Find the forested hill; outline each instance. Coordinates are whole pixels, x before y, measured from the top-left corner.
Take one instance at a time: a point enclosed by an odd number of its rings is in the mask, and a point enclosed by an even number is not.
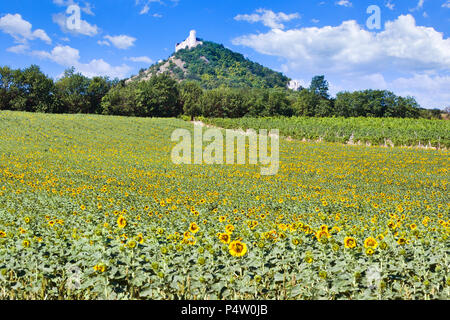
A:
[[[127,82],[147,80],[156,75],[167,72],[174,78],[179,81],[190,80],[198,81],[204,89],[213,89],[224,85],[228,87],[267,88],[286,87],[290,79],[281,73],[272,70],[259,64],[246,59],[242,54],[234,52],[226,48],[222,45],[206,41],[203,44],[192,49],[186,49],[178,51],[166,60],[162,61],[146,70],[141,70],[138,75],[128,80]]]

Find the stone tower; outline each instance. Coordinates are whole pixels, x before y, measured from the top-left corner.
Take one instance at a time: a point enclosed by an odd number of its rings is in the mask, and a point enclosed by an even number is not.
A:
[[[177,52],[180,50],[188,48],[189,49],[193,48],[199,45],[203,44],[203,42],[199,41],[198,40],[196,36],[196,31],[191,29],[189,37],[184,41],[176,45],[175,50]]]

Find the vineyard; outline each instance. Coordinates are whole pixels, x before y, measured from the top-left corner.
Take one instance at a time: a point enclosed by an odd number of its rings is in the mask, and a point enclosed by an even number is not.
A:
[[[299,138],[326,140],[321,144],[280,138],[280,170],[276,176],[261,176],[258,165],[174,165],[169,155],[175,143],[169,139],[176,128],[193,129],[192,123],[178,119],[133,118],[92,115],[56,115],[14,112],[0,112],[0,298],[5,299],[450,299],[449,251],[450,240],[448,179],[449,175],[449,154],[447,150],[396,148],[360,145],[350,146],[325,141],[346,142],[353,133],[354,139],[382,145],[387,137],[396,145],[430,144],[449,147],[449,122],[418,120],[330,119],[278,119],[204,120],[221,127],[244,128],[278,127],[283,135]]]
[[[201,118],[205,123],[225,128],[236,129],[279,129],[281,135],[295,139],[318,140],[343,143],[354,142],[369,143],[373,145],[416,146],[428,146],[436,148],[450,148],[450,122],[442,120],[384,118],[316,118],[300,117],[286,118],[280,117],[278,118],[241,118],[237,119],[221,118]]]

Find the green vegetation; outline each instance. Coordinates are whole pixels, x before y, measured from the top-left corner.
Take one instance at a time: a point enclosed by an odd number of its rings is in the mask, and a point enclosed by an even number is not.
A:
[[[149,80],[128,82],[99,77],[90,79],[71,69],[66,70],[63,77],[55,82],[43,74],[36,65],[22,70],[12,70],[7,67],[0,68],[0,110],[8,110],[53,113],[81,113],[149,117],[174,117],[182,115],[191,116],[238,118],[246,116],[255,117],[286,116],[333,117],[358,117],[434,118],[438,119],[447,114],[443,111],[421,109],[416,101],[410,97],[399,97],[388,91],[370,90],[338,93],[335,99],[329,97],[327,81],[321,76],[313,77],[310,88],[294,91],[279,87],[269,88],[245,87],[238,88],[223,86],[211,89],[203,89],[200,82],[193,80],[177,82],[169,72],[153,76]]]
[[[52,79],[43,74],[38,66],[33,65],[28,68],[14,70],[7,67],[0,67],[0,110],[8,110],[51,113],[101,113],[101,100],[111,88],[117,84],[118,80],[112,81],[104,77],[95,77],[92,79],[87,78],[79,73],[75,73],[74,68],[69,69],[65,71],[64,76],[55,83]]]
[[[378,145],[413,146],[422,145],[428,145],[439,148],[450,148],[450,122],[441,120],[415,119],[402,119],[388,118],[384,119],[374,118],[322,118],[300,117],[284,118],[286,117],[270,118],[248,118],[238,119],[210,118],[202,118],[201,120],[208,124],[231,129],[279,129],[281,135],[295,139],[320,140],[331,142],[347,143],[351,140],[354,143],[360,142]]]
[[[0,299],[351,299],[446,299],[450,297],[449,242],[448,151],[357,146],[353,147],[330,143],[319,144],[280,140],[280,170],[276,176],[260,176],[260,165],[176,165],[171,162],[171,133],[178,128],[193,129],[192,124],[176,119],[135,118],[92,115],[56,115],[1,111],[0,120]]]
[[[149,74],[154,76],[158,72],[160,72],[162,66],[168,63],[168,71],[175,80],[189,80],[198,82],[205,89],[213,89],[222,86],[237,88],[273,88],[277,87],[284,88],[286,87],[290,79],[281,73],[274,71],[259,64],[246,59],[243,55],[232,51],[223,46],[212,42],[204,41],[204,44],[190,50],[186,49],[177,52],[170,58],[179,60],[183,62],[183,70],[170,59],[166,60],[151,67],[146,72],[142,72],[132,81],[139,81]]]

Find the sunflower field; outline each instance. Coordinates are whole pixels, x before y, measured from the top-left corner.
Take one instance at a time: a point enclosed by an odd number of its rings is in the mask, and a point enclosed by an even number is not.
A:
[[[449,255],[450,241],[448,176],[449,151],[338,144],[330,142],[313,143],[280,139],[280,170],[276,176],[261,176],[259,165],[176,165],[171,162],[170,153],[175,144],[170,139],[171,133],[178,128],[193,129],[193,124],[179,119],[158,119],[84,115],[49,115],[34,113],[0,112],[0,298],[5,299],[450,299]]]

